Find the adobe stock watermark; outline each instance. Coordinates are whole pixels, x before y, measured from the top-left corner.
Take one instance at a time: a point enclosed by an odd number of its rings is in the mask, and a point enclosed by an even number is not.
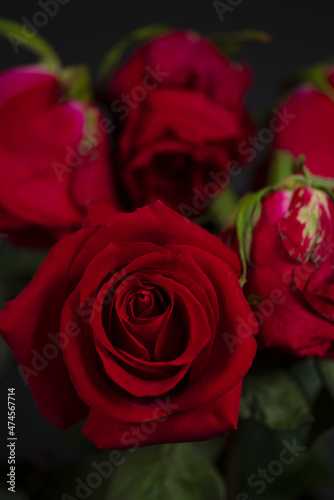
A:
[[[257,495],[261,495],[266,489],[269,483],[271,484],[284,472],[285,468],[295,462],[302,453],[306,451],[307,448],[298,444],[296,439],[294,439],[291,445],[286,439],[282,444],[284,446],[276,460],[272,460],[268,465],[267,468],[260,468],[254,473],[250,475],[247,481],[248,486],[255,489],[254,493]],[[249,496],[249,494],[245,492],[241,492],[236,496],[236,500],[252,500],[253,497]]]
[[[121,120],[125,120],[129,115],[131,109],[137,108],[140,103],[147,99],[149,92],[157,88],[170,74],[170,72],[162,71],[158,63],[154,69],[149,66],[145,66],[146,73],[142,80],[142,84],[132,88],[129,94],[122,93],[119,99],[113,100],[110,107],[113,113],[120,115],[117,117]]]
[[[81,329],[76,322],[70,322],[65,325],[64,330],[57,333],[48,332],[47,337],[48,342],[42,347],[41,351],[34,348],[31,351],[31,360],[29,366],[22,365],[18,365],[17,368],[25,384],[28,385],[28,381],[31,376],[35,377],[45,370],[51,361],[55,359],[69,343],[70,339],[76,337],[81,333]]]
[[[224,170],[220,170],[219,172],[210,171],[209,176],[212,181],[208,182],[204,185],[203,191],[201,191],[196,187],[192,188],[193,197],[190,205],[185,203],[179,203],[178,210],[185,218],[189,224],[190,219],[199,215],[207,208],[211,201],[215,198],[224,190],[229,186],[232,177],[239,175],[243,169],[237,161],[232,160],[227,163]]]
[[[88,325],[95,317],[96,314],[102,312],[103,308],[111,304],[114,298],[114,294],[117,292],[119,293],[126,288],[131,281],[136,280],[135,274],[127,274],[124,268],[119,271],[112,270],[111,275],[114,279],[113,286],[108,282],[101,287],[100,291],[96,297],[90,296],[78,305],[76,312]]]
[[[296,114],[289,113],[285,105],[281,110],[274,108],[272,110],[272,116],[269,122],[269,126],[261,128],[255,136],[248,136],[247,139],[239,144],[238,149],[239,154],[247,155],[247,161],[252,162],[256,157],[258,153],[262,151],[273,141],[275,133],[281,132],[290,124],[292,120],[296,118]]]
[[[297,291],[307,279],[309,279],[314,272],[314,265],[312,261],[307,261],[297,266],[293,274],[288,270],[283,273],[282,278],[282,282],[289,285],[289,289],[293,292]],[[322,257],[320,262],[322,264],[332,256],[334,251],[334,243],[329,235],[326,240],[324,237],[318,245],[318,252],[324,249],[325,253]]]
[[[152,411],[152,420],[147,420],[138,425],[134,425],[122,435],[121,440],[122,444],[131,452],[133,452],[143,443],[147,440],[149,435],[154,434],[161,423],[166,421],[169,416],[178,409],[180,405],[171,403],[169,396],[165,396],[165,401],[159,398],[155,398],[155,407]],[[157,418],[161,410],[167,414],[163,417]]]
[[[211,180],[204,185],[203,190],[200,190],[196,187],[192,189],[193,196],[190,205],[185,203],[179,203],[178,210],[181,214],[188,219],[198,216],[205,210],[213,199],[229,186],[232,178],[239,175],[243,170],[242,166],[235,160],[231,160],[226,164],[225,168],[217,172],[211,171],[208,173]],[[262,151],[273,141],[275,133],[280,132],[285,129],[297,115],[288,112],[285,105],[281,110],[274,108],[272,110],[273,115],[269,122],[269,126],[261,128],[257,134],[258,135],[250,136],[239,144],[237,150],[239,154],[246,157],[248,162],[252,162],[257,157],[258,153]]]
[[[221,22],[225,21],[225,14],[230,13],[234,11],[236,7],[242,4],[244,0],[228,0],[224,1],[218,0],[213,0],[212,4]]]
[[[274,289],[267,298],[263,299],[252,305],[252,311],[246,319],[240,316],[237,319],[238,325],[235,333],[225,332],[222,336],[230,353],[234,354],[236,344],[241,344],[247,339],[253,335],[253,331],[257,326],[261,327],[264,321],[271,317],[275,312],[277,307],[281,305],[289,298],[285,287],[284,291],[279,288]],[[295,267],[294,272],[288,269],[282,273],[281,280],[282,284],[288,285],[288,291],[294,293],[311,277],[314,272],[314,263],[307,261]],[[334,243],[329,235],[328,239],[323,239],[319,244],[318,251],[321,249],[326,252],[322,258],[322,263],[332,256],[334,249]]]
[[[20,35],[12,32],[8,33],[7,37],[16,55],[17,54],[21,45],[26,44],[38,34],[39,30],[47,25],[50,19],[55,17],[58,13],[61,6],[68,4],[71,0],[38,0],[37,4],[41,9],[34,13],[31,19],[29,19],[25,16],[21,17],[22,24],[21,33]]]
[[[254,329],[263,324],[264,320],[272,316],[277,305],[283,304],[287,299],[287,297],[282,290],[277,288],[271,292],[270,297],[257,303],[253,306],[252,311],[246,319],[240,316],[237,317],[238,327],[237,325],[236,333],[225,332],[222,336],[229,351],[232,355],[234,353],[236,345],[241,344],[247,339],[254,335]]]
[[[83,138],[76,148],[69,145],[65,147],[66,154],[64,164],[54,160],[51,165],[59,182],[63,182],[65,174],[69,174],[82,164],[83,159],[86,155],[91,154],[93,160],[99,145],[103,142],[104,136],[110,134],[114,131],[115,127],[112,120],[105,117],[98,121],[98,126],[87,130],[83,130]]]
[[[110,452],[106,460],[100,461],[93,461],[91,465],[93,470],[83,479],[79,477],[76,477],[75,482],[76,483],[74,496],[64,492],[61,496],[61,500],[84,500],[90,498],[94,490],[100,488],[104,481],[111,477],[115,469],[124,463],[126,458],[125,458],[124,454],[117,450],[115,450]]]
[[[116,468],[124,464],[128,453],[132,453],[136,451],[140,445],[145,443],[149,436],[153,434],[161,423],[166,421],[180,406],[171,402],[168,396],[164,400],[160,398],[156,398],[152,410],[152,420],[148,420],[135,425],[131,425],[128,431],[125,431],[121,437],[121,443],[128,449],[121,451],[112,451],[109,455],[107,459],[99,462],[96,461],[92,462],[92,470],[84,479],[76,477],[74,486],[75,490],[73,496],[67,493],[62,493],[61,500],[86,500],[90,498],[94,491],[101,487],[103,483],[111,477]],[[156,418],[162,409],[166,414],[164,417]]]
[[[39,350],[34,347],[31,351],[31,358],[29,366],[23,365],[18,365],[17,368],[25,384],[28,385],[30,377],[35,377],[42,373],[49,365],[50,362],[57,358],[68,345],[71,339],[80,335],[83,331],[83,324],[79,325],[76,321],[70,321],[65,324],[63,329],[56,333],[49,332],[46,336],[45,343]],[[124,269],[120,271],[113,271],[114,281],[114,285],[105,284],[107,294],[102,299],[102,293],[96,297],[92,297],[79,304],[76,310],[76,314],[88,325],[97,313],[101,313],[104,307],[112,303],[115,291],[121,292],[126,287],[131,280],[136,278],[132,275],[127,275]]]
[[[59,182],[62,182],[65,174],[69,174],[80,165],[84,157],[90,152],[94,154],[106,135],[110,135],[116,127],[112,120],[107,118],[102,118],[98,123],[97,127],[83,131],[83,138],[77,148],[67,145],[65,149],[66,150],[65,163],[54,161],[51,165],[56,175]],[[121,94],[120,99],[116,99],[112,101],[110,108],[114,115],[117,115],[119,120],[123,121],[129,116],[130,111],[134,109],[147,98],[149,92],[157,88],[170,73],[165,71],[162,71],[158,63],[155,68],[148,66],[144,67],[146,72],[142,80],[142,84],[132,88],[129,94]]]

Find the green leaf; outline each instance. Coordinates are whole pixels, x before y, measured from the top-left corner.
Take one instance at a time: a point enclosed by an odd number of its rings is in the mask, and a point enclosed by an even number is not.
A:
[[[0,35],[6,37],[11,44],[17,46],[22,46],[37,55],[41,63],[47,67],[48,69],[56,71],[61,67],[61,62],[58,55],[47,41],[37,33],[28,38],[24,33],[22,24],[12,20],[3,18],[0,18]]]
[[[310,430],[308,438],[308,445],[310,446],[321,436],[326,432],[334,428],[334,400],[331,393],[326,389],[328,388],[324,387],[319,394],[313,408],[313,413],[315,418]]]
[[[324,442],[317,442],[314,446],[305,450],[292,464],[285,466],[283,473],[275,479],[275,481],[268,485],[264,495],[262,497],[263,500],[281,500],[307,498],[303,496],[308,494],[313,489],[331,481],[333,477],[331,470],[331,464]]]
[[[225,498],[225,490],[222,479],[207,457],[200,453],[193,444],[189,443],[157,446],[139,449],[128,455],[123,465],[116,469],[107,494],[103,500],[203,500],[207,498],[211,500],[221,500]]]
[[[252,41],[256,41],[264,43],[272,43],[272,38],[270,34],[266,32],[257,30],[249,30],[251,29],[228,33],[211,33],[207,36],[225,55],[229,56],[233,56],[243,48],[247,44]]]
[[[93,100],[93,92],[89,70],[87,66],[83,65],[76,66],[72,66],[66,67],[61,70],[59,78],[60,83],[64,89],[64,93],[67,99],[76,99],[82,101],[88,101],[88,102]]]
[[[316,363],[321,377],[325,386],[334,399],[334,362],[333,360],[325,359],[317,359]],[[333,426],[334,424],[334,416],[333,418]]]
[[[302,390],[310,406],[312,407],[318,396],[321,390],[323,385],[316,366],[314,359],[310,358],[306,358],[293,364],[290,368],[290,373]]]
[[[295,430],[310,423],[313,419],[306,398],[297,384],[289,374],[279,370],[275,371],[255,374],[249,374],[244,378],[243,391],[240,408],[240,418],[250,418],[270,429],[284,431]]]
[[[257,497],[255,483],[250,481],[250,476],[254,475],[258,477],[259,469],[268,469],[269,464],[273,461],[280,460],[280,455],[283,449],[286,448],[285,443],[286,442],[293,446],[295,443],[299,447],[305,447],[306,428],[295,431],[282,432],[270,430],[257,423],[253,420],[240,420],[238,427],[238,432],[240,443],[240,455],[241,475],[239,485],[239,490],[250,496],[244,500],[259,500],[263,498],[267,499],[266,493],[271,485],[267,481],[265,491]],[[284,480],[287,473],[292,464],[287,464],[280,477]],[[298,450],[300,456],[296,453],[296,462],[299,461],[306,452],[306,450]],[[272,488],[270,491],[270,500],[276,498],[273,494]],[[275,481],[271,484],[274,488],[279,478],[275,476]],[[283,500],[291,499],[288,493]],[[236,494],[233,500],[239,500]],[[274,476],[269,473],[270,477]]]
[[[191,443],[198,449],[198,451],[202,454],[206,456],[210,460],[214,462],[221,456],[225,449],[227,444],[228,436],[222,438],[220,437],[205,441],[195,442]]]
[[[120,60],[125,51],[132,45],[147,41],[151,39],[162,35],[172,30],[171,28],[161,25],[149,25],[135,30],[121,40],[109,50],[102,60],[99,69],[99,75],[102,80],[108,77]]]
[[[329,469],[330,464],[324,444],[328,438],[327,434],[312,447],[306,445],[307,428],[288,432],[273,432],[250,420],[239,422],[238,434],[241,441],[240,457],[241,467],[241,476],[239,486],[239,493],[244,492],[244,498],[240,493],[240,500],[289,500],[304,500],[302,493],[308,494],[310,489],[327,482],[332,476]],[[289,448],[289,445],[295,449],[295,453],[283,454],[284,458],[290,458],[289,463],[281,461],[282,451]],[[280,474],[271,473],[271,467],[275,465],[280,461],[284,467]],[[263,488],[261,493],[257,491],[262,482]],[[239,500],[238,495],[234,495],[234,500]],[[264,470],[269,475],[263,475]],[[264,478],[269,477],[268,481]]]
[[[318,396],[314,406],[313,411],[315,417],[313,425],[311,427],[308,438],[308,444],[309,446],[313,445],[318,438],[323,436],[326,432],[334,430],[334,401],[329,391],[324,387]]]

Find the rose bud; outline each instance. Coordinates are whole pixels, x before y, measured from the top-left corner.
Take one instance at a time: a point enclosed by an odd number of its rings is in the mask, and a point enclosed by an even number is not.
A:
[[[211,199],[229,184],[231,176],[240,163],[246,163],[247,156],[242,142],[253,130],[243,102],[245,93],[251,81],[250,71],[245,66],[231,62],[212,44],[197,33],[182,31],[175,31],[151,41],[138,49],[133,55],[110,79],[107,91],[118,129],[116,163],[117,176],[125,204],[132,209],[160,199],[175,210],[188,217],[197,216],[207,208]]]
[[[57,427],[65,428],[86,417],[83,433],[100,448],[130,448],[158,443],[200,440],[223,435],[237,425],[242,379],[251,366],[256,350],[256,343],[253,337],[257,330],[256,320],[247,337],[243,334],[240,324],[248,318],[255,320],[237,279],[242,267],[237,255],[216,237],[165,206],[161,201],[128,214],[116,214],[104,205],[91,204],[86,228],[64,238],[55,245],[28,287],[0,313],[0,331],[20,364],[42,414]],[[236,344],[232,353],[224,339],[227,334],[235,337]]]
[[[333,196],[330,183],[311,175],[305,170],[307,176],[297,175],[287,178],[274,188],[266,188],[242,200],[237,211],[232,228],[223,234],[223,239],[231,242],[232,248],[238,249],[244,265],[243,279],[245,295],[253,301],[253,311],[259,323],[259,334],[257,338],[260,347],[264,348],[273,347],[290,354],[304,356],[334,357],[334,230],[334,213]]]
[[[101,113],[95,105],[66,96],[71,90],[61,81],[61,76],[48,70],[41,65],[24,66],[7,70],[0,75],[0,232],[8,234],[11,239],[20,244],[30,246],[47,246],[67,234],[81,227],[88,203],[95,200],[113,201],[109,155],[108,139]]]
[[[320,68],[317,67],[309,72],[309,82],[305,82],[283,101],[278,111],[282,115],[288,118],[286,127],[283,123],[273,129],[275,133],[273,143],[273,150],[288,150],[296,157],[303,154],[307,168],[315,175],[326,177],[334,177],[334,151],[333,147],[334,135],[334,72],[333,67],[324,66]],[[260,173],[263,180],[263,169]]]

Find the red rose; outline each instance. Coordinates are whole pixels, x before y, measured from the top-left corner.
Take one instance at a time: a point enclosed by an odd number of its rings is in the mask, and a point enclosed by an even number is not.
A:
[[[334,230],[334,210],[333,201],[324,191],[310,187],[305,183],[290,189],[285,189],[267,193],[262,202],[261,216],[252,232],[249,250],[250,259],[246,277],[245,294],[260,297],[259,302],[253,307],[254,313],[258,320],[260,329],[257,339],[261,347],[274,347],[291,354],[306,356],[334,357]]]
[[[110,217],[105,207],[95,206],[96,213],[90,216],[90,226],[63,239],[54,246],[29,286],[0,313],[0,331],[22,367],[38,405],[44,416],[59,427],[67,427],[87,416],[83,433],[101,448],[131,447],[137,441],[139,431],[145,436],[138,440],[139,445],[204,439],[223,434],[236,427],[242,379],[250,367],[256,350],[256,343],[252,336],[240,336],[239,320],[252,314],[236,277],[241,268],[237,255],[217,238],[168,208],[160,202],[133,212]],[[232,354],[228,348],[223,335],[227,332],[235,336],[236,344]]]
[[[10,69],[0,74],[0,232],[8,233],[11,238],[21,244],[37,246],[47,245],[80,227],[86,211],[87,202],[95,200],[112,201],[108,143],[100,113],[95,106],[66,97],[57,76],[38,65]]]
[[[124,198],[132,209],[159,199],[184,215],[199,215],[208,204],[213,191],[206,192],[206,186],[214,184],[215,194],[226,185],[226,171],[244,161],[241,143],[253,129],[243,103],[243,98],[251,79],[249,70],[240,64],[233,63],[223,56],[213,45],[196,33],[177,31],[151,41],[136,51],[127,63],[122,66],[109,82],[109,96],[119,131],[117,143],[117,173],[124,192]]]
[[[287,127],[282,127],[282,130],[276,133],[273,144],[274,149],[289,150],[297,157],[301,154],[304,154],[306,158],[306,165],[311,172],[316,175],[328,177],[334,177],[334,102],[332,98],[316,89],[313,85],[309,84],[300,87],[284,102],[282,108],[285,112],[295,116],[291,121]],[[334,73],[329,74],[329,82],[333,87],[334,79]]]

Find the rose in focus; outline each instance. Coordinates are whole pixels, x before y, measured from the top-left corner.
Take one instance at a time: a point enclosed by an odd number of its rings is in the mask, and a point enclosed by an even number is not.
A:
[[[66,88],[63,88],[60,78],[40,65],[11,68],[0,75],[0,230],[17,243],[29,246],[47,246],[62,237],[81,227],[89,202],[98,200],[112,202],[113,198],[108,139],[104,129],[102,116],[95,105],[66,97]]]
[[[85,228],[63,239],[55,245],[28,287],[0,313],[0,330],[26,375],[37,404],[45,417],[59,428],[65,428],[86,417],[83,433],[98,446],[111,449],[129,447],[133,444],[133,430],[145,423],[152,432],[148,431],[140,445],[207,439],[224,434],[237,426],[242,379],[249,369],[256,351],[256,343],[252,335],[240,338],[239,320],[253,315],[238,281],[241,266],[237,255],[217,238],[170,209],[160,202],[128,214],[117,214],[104,204],[92,204]],[[62,348],[40,372],[32,362],[50,341],[50,334]],[[226,331],[239,340],[232,355],[223,338]]]
[[[215,193],[225,186],[226,180],[224,173],[233,165],[245,163],[247,155],[243,153],[241,143],[254,130],[242,100],[251,80],[250,70],[239,63],[232,63],[212,44],[195,32],[176,31],[155,39],[138,49],[134,54],[110,79],[107,90],[118,128],[116,162],[117,176],[125,205],[133,209],[160,199],[174,209],[187,216],[199,215],[206,208],[205,185],[215,183]]]

